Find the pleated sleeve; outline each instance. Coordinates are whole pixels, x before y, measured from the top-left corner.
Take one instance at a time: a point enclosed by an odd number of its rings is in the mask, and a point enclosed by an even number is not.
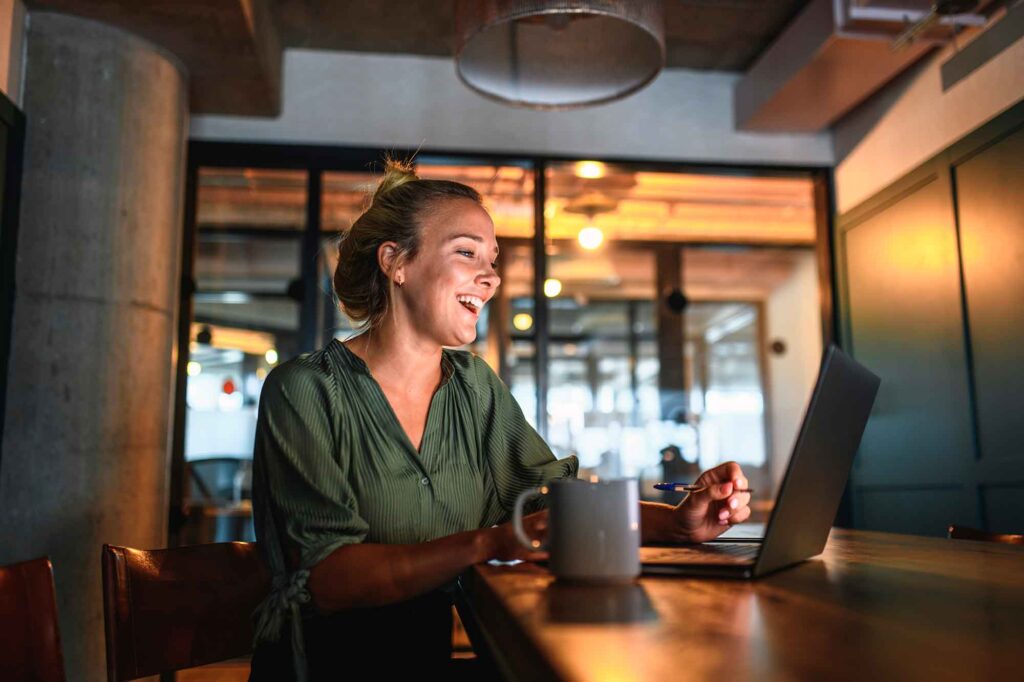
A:
[[[558,460],[545,441],[527,421],[520,407],[507,387],[482,358],[473,356],[472,366],[481,420],[481,444],[488,471],[493,482],[494,496],[486,505],[484,525],[489,526],[510,520],[514,501],[523,490],[540,486],[555,479],[576,478],[578,471],[578,460],[574,455]],[[544,498],[535,498],[526,508],[527,513],[545,508]]]
[[[264,485],[254,486],[254,508],[257,512],[257,532],[262,542],[269,540],[283,549],[288,571],[310,569],[340,546],[364,541],[369,525],[360,515],[356,498],[348,481],[349,454],[338,447],[338,431],[341,423],[336,385],[329,369],[297,358],[274,369],[266,379],[261,393],[254,451],[254,474]],[[266,495],[266,500],[255,499],[258,491]]]

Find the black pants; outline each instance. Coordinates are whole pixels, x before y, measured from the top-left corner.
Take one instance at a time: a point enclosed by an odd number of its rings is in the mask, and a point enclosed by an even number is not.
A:
[[[437,674],[447,676],[441,679],[491,680],[496,678],[474,661],[451,661],[452,603],[449,594],[438,590],[408,601],[388,606],[351,610],[304,620],[304,641],[310,682],[406,679],[411,675]],[[253,653],[249,682],[286,682],[295,678],[290,641],[290,625],[286,625],[279,642],[261,644]]]

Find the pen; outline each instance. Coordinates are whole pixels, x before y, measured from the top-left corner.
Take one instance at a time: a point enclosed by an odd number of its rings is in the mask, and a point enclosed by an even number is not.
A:
[[[710,486],[704,485],[697,485],[681,483],[660,483],[654,484],[654,488],[660,490],[692,493],[705,491]],[[734,489],[733,493],[752,493],[753,489],[746,488],[744,489]]]

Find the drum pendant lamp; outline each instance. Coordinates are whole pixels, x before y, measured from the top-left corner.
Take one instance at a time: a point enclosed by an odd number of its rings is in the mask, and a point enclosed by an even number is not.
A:
[[[635,92],[653,80],[665,64],[665,48],[662,0],[456,0],[455,60],[458,77],[470,88],[486,96],[511,105],[540,109],[570,109],[613,101]]]

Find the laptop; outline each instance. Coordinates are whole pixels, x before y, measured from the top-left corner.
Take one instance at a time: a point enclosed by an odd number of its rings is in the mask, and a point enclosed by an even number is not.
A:
[[[880,384],[881,379],[831,344],[825,353],[815,388],[812,394],[763,538],[720,539],[699,545],[641,546],[642,575],[700,575],[742,578],[756,578],[801,562],[823,551]]]

